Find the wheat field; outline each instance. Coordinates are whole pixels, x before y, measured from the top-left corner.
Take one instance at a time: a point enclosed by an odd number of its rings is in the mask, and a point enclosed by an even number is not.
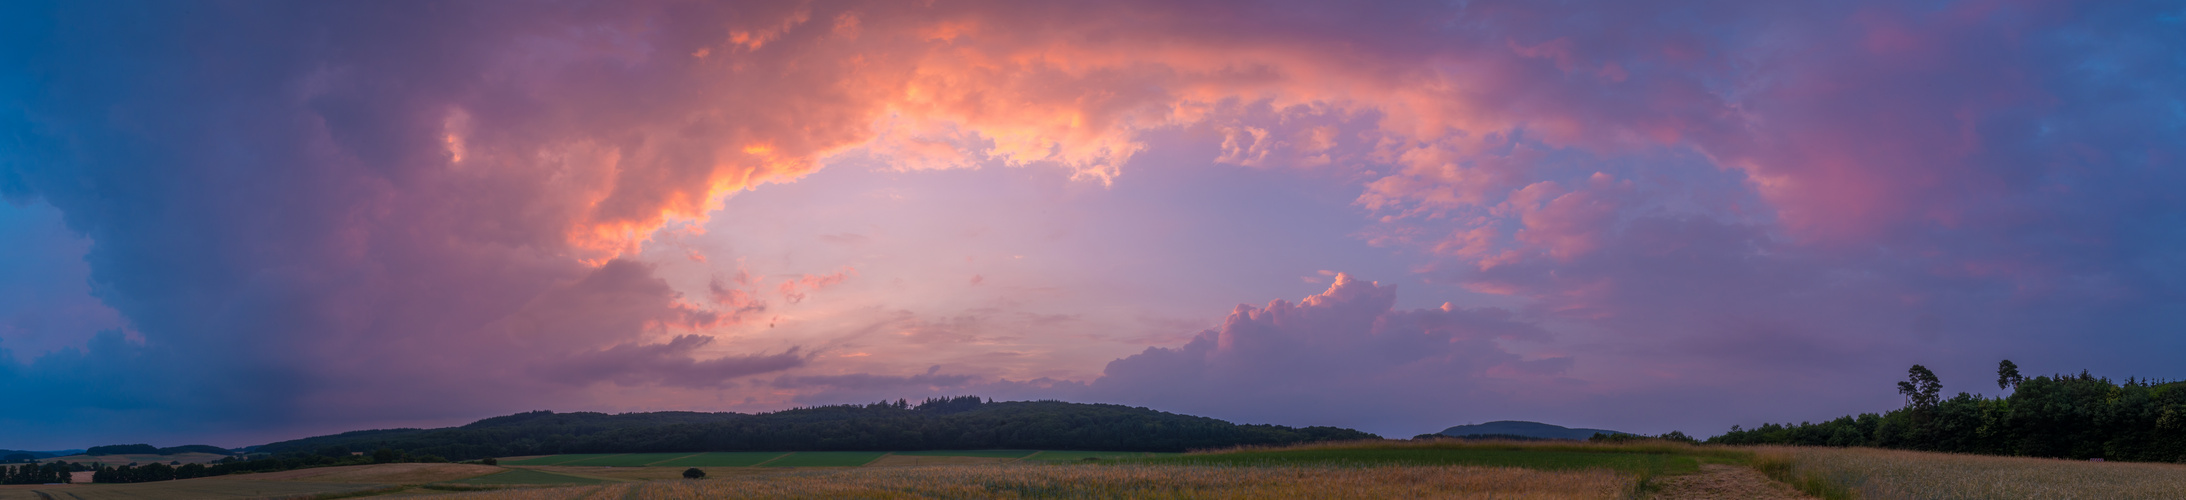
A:
[[[1546,471],[1501,467],[1425,466],[1356,467],[1228,467],[1121,465],[1008,465],[951,466],[815,470],[741,477],[614,484],[591,487],[521,489],[453,494],[444,498],[475,499],[528,499],[628,498],[649,500],[739,498],[996,498],[1213,499],[1286,498],[1365,499],[1392,498],[1493,499],[1595,499],[1626,498],[1636,494],[1638,478],[1606,470]]]
[[[1954,500],[1959,499],[2186,499],[2186,465],[2151,463],[2097,462],[2037,458],[1973,455],[1862,448],[1798,447],[1769,446],[1756,448],[1755,466],[1769,475],[1823,498],[1877,500],[1908,499]]]

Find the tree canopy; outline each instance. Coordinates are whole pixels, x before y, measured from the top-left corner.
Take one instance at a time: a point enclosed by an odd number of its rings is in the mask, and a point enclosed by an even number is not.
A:
[[[1933,373],[1917,365],[1909,372],[1910,380],[1897,384],[1909,399],[1906,407],[1881,414],[1868,413],[1817,423],[1767,424],[1751,429],[1734,428],[1728,433],[1708,439],[1709,443],[1865,446],[1933,451],[2061,458],[2172,462],[2186,462],[2186,382],[2162,382],[2132,379],[2119,382],[2087,373],[2019,378],[2016,364],[2001,362],[1999,383],[2013,390],[2007,397],[1991,398],[1962,392],[1949,399],[1934,399],[1942,386]]]

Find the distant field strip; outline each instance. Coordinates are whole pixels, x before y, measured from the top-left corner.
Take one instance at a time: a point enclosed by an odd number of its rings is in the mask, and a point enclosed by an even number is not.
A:
[[[570,466],[604,466],[627,467],[645,466],[655,463],[698,455],[694,453],[641,453],[633,454],[614,455],[560,463],[551,465]]]
[[[612,482],[607,480],[566,475],[527,469],[512,469],[505,472],[449,482],[454,484],[473,485],[520,485],[565,484],[581,485],[598,484]]]
[[[768,467],[855,467],[865,465],[883,456],[887,452],[792,452],[792,453],[761,465]]]
[[[657,467],[750,467],[783,456],[786,452],[709,452],[684,457],[650,464]]]
[[[1568,470],[1603,468],[1631,473],[1682,474],[1698,471],[1700,462],[1695,457],[1664,454],[1539,450],[1455,449],[1320,449],[1249,451],[1217,454],[1196,454],[1138,459],[1133,463],[1225,466],[1339,465],[1354,466],[1421,465],[1498,466],[1546,470]]]
[[[1087,458],[1095,458],[1103,460],[1109,460],[1131,458],[1141,458],[1182,455],[1178,453],[1113,452],[1095,451],[1040,451],[1022,458],[1027,461],[1080,461]]]
[[[0,499],[11,500],[79,499],[86,500],[133,500],[152,499],[175,500],[199,500],[281,497],[296,497],[307,498],[323,495],[333,495],[381,489],[384,485],[270,481],[241,481],[223,477],[122,484],[89,484],[58,486],[14,486],[0,487]]]
[[[1013,458],[1021,458],[1040,452],[1037,450],[926,450],[922,451],[906,451],[894,452],[895,455],[920,456],[955,457]]]
[[[506,465],[561,465],[569,462],[621,455],[622,454],[563,454],[503,462]]]
[[[1062,466],[1027,464],[1004,465],[829,469],[720,477],[697,481],[662,481],[612,484],[598,487],[466,493],[448,497],[468,499],[613,498],[670,499],[816,498],[1109,498],[1113,499],[1232,498],[1360,498],[1533,499],[1599,499],[1632,497],[1638,493],[1637,478],[1609,470],[1545,471],[1502,467],[1408,466],[1368,467],[1328,466],[1298,467],[1237,467],[1121,465]]]

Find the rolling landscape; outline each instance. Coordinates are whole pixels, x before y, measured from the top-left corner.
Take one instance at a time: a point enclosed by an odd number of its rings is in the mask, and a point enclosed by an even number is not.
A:
[[[73,455],[48,457],[7,470],[3,498],[333,498],[443,496],[466,498],[835,498],[847,497],[1172,498],[1178,497],[1691,498],[2175,498],[2186,494],[2186,442],[2170,417],[2186,413],[2186,383],[2124,382],[2077,375],[2024,377],[2006,360],[1999,365],[1998,384],[2015,392],[1995,400],[1965,394],[1941,401],[1939,379],[1919,364],[1908,371],[1906,406],[1892,412],[1793,425],[1766,424],[1697,440],[1678,432],[1652,436],[1522,421],[1462,425],[1400,441],[1342,428],[1245,425],[1142,408],[1051,401],[999,402],[972,396],[792,409],[762,414],[667,412],[617,414],[526,412],[449,428],[368,430],[290,440],[232,450],[209,446],[103,445]]]
[[[1388,2],[1192,0],[14,0],[0,3],[0,500],[460,498],[501,499],[2023,499],[2186,499],[2186,108],[2186,5],[2178,0],[1484,0]]]

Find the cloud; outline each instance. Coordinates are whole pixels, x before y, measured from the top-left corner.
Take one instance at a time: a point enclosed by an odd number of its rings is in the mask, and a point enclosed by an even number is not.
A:
[[[1456,5],[1286,6],[1112,2],[571,3],[550,5],[479,3],[12,5],[0,19],[0,66],[26,69],[0,79],[1,195],[51,204],[84,239],[93,291],[134,330],[84,353],[131,353],[133,375],[82,400],[87,412],[185,380],[210,389],[107,426],[259,408],[216,424],[243,434],[311,418],[362,421],[449,418],[586,398],[534,379],[533,359],[575,362],[561,386],[592,380],[667,386],[782,370],[796,342],[736,340],[707,331],[767,310],[758,283],[716,283],[702,304],[688,301],[634,256],[659,233],[718,217],[722,198],[770,183],[796,182],[833,156],[869,152],[905,169],[1024,165],[1060,167],[1087,181],[1114,182],[1149,147],[1148,134],[1205,132],[1213,160],[1271,168],[1332,169],[1362,185],[1358,205],[1380,216],[1373,241],[1423,255],[1426,276],[1531,301],[1524,309],[1395,310],[1381,286],[1345,281],[1306,302],[1237,310],[1230,323],[1188,344],[1120,360],[1095,393],[1252,414],[1277,413],[1280,393],[1253,380],[1305,384],[1309,398],[1396,397],[1382,388],[1343,397],[1333,388],[1382,380],[1340,371],[1381,362],[1464,391],[1489,391],[1487,380],[1585,372],[1593,358],[1522,357],[1493,339],[1543,336],[1520,317],[1577,322],[1640,340],[1712,335],[1801,339],[1853,353],[1893,342],[1900,316],[1938,315],[1938,338],[1974,337],[1983,310],[2012,309],[2005,331],[2102,325],[2150,338],[2181,293],[2177,202],[2158,186],[2181,185],[2175,23],[2164,3],[2042,4],[1963,2],[1926,9],[1862,2],[1795,5],[1485,2]],[[770,290],[793,305],[832,279],[818,275]],[[1166,388],[1133,373],[1206,376]],[[1323,378],[1276,370],[1268,360],[1303,363]],[[1185,397],[1231,388],[1225,407]],[[48,377],[34,360],[17,377]],[[1739,352],[1779,352],[1790,340]]]
[[[776,378],[771,384],[774,388],[803,389],[823,388],[838,391],[879,394],[893,394],[916,393],[948,388],[961,387],[977,379],[977,376],[962,374],[940,374],[941,367],[937,365],[929,368],[925,373],[907,376],[894,376],[867,374],[788,376]]]
[[[794,304],[803,301],[808,293],[839,284],[851,277],[856,275],[856,270],[845,266],[840,271],[826,274],[808,274],[785,280],[778,286],[778,291],[788,303]]]
[[[699,360],[694,358],[695,351],[714,342],[716,338],[697,335],[680,335],[663,344],[621,344],[596,352],[582,353],[536,365],[536,369],[543,377],[560,382],[582,385],[603,380],[629,386],[654,385],[695,388],[719,387],[736,378],[791,369],[804,365],[808,358],[795,348],[774,355],[755,355]]]
[[[1497,391],[1551,382],[1571,366],[1570,356],[1529,359],[1504,347],[1506,343],[1542,344],[1551,340],[1545,330],[1500,308],[1461,308],[1448,304],[1436,309],[1395,310],[1396,288],[1339,274],[1328,290],[1293,303],[1277,299],[1264,307],[1241,305],[1218,328],[1202,332],[1180,348],[1150,347],[1143,352],[1110,362],[1101,376],[1086,387],[1087,397],[1249,422],[1344,425],[1389,428],[1396,422],[1424,425],[1459,405],[1502,400]]]

